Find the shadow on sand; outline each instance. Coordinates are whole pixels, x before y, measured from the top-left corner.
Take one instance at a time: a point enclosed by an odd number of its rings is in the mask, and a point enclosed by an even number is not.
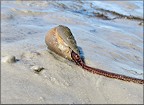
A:
[[[78,47],[80,54],[80,56],[83,62],[85,63],[85,59],[83,50],[79,45]]]

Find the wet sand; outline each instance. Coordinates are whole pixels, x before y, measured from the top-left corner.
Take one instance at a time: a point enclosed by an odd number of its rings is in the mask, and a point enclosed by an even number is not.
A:
[[[143,78],[143,26],[139,25],[142,20],[128,19],[123,17],[112,20],[116,15],[94,9],[96,6],[80,1],[74,2],[74,4],[67,2],[50,2],[42,1],[44,2],[28,1],[2,1],[1,20],[1,103],[4,104],[143,104],[143,85],[108,78],[98,75],[90,73],[77,66],[76,64],[52,53],[47,47],[44,40],[47,32],[52,28],[61,24],[68,26],[71,30],[81,51],[82,56],[84,56],[86,64],[90,66],[108,71],[138,78]],[[138,5],[130,2],[121,3],[109,2],[107,5],[113,4],[126,7],[125,15],[129,16],[128,12],[132,9],[135,12],[131,15],[141,18],[140,12],[137,12],[136,9],[140,9]],[[12,55],[16,57],[16,62],[12,63],[6,63],[2,61],[4,57],[9,55]],[[31,68],[36,65],[45,68],[37,73]],[[105,18],[102,14],[107,15],[109,19]],[[121,14],[120,10],[115,12],[117,12]]]

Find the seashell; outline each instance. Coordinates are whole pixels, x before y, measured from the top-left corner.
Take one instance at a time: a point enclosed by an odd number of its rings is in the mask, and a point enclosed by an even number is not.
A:
[[[33,69],[35,73],[39,73],[40,71],[44,69],[44,68],[37,65],[35,65],[31,67],[32,71]]]
[[[6,63],[15,63],[16,61],[16,60],[15,56],[11,55],[9,55],[1,58],[1,62]]]
[[[58,26],[54,28],[53,28],[49,31],[48,32],[45,38],[45,42],[49,49],[61,56],[70,60],[72,60],[71,55],[72,50],[79,55],[79,50],[77,46],[77,44],[74,38],[74,37],[71,32],[69,28],[65,26],[61,25]]]

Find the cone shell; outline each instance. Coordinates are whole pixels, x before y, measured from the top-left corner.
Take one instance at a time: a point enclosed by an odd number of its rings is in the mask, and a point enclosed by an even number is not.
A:
[[[49,49],[61,56],[70,60],[72,60],[71,55],[72,50],[79,55],[79,51],[75,40],[74,37],[71,32],[69,28],[65,26],[61,25],[58,26],[54,28],[53,28],[49,31],[48,32],[45,38],[46,45],[47,45]]]

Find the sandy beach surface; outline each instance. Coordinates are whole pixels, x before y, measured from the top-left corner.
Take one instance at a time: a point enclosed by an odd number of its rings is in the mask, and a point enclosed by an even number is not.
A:
[[[143,10],[142,1],[127,1],[123,2],[117,1],[89,1],[89,2],[78,0],[73,2],[71,1],[22,1],[19,0],[15,1],[2,1],[1,4],[1,103],[4,104],[143,104],[143,85],[114,79],[112,79],[95,74],[90,73],[79,67],[73,62],[67,60],[51,52],[47,47],[45,43],[45,36],[50,29],[59,25],[64,25],[70,28],[76,40],[82,55],[85,59],[86,64],[92,67],[102,69],[111,72],[142,79],[143,77]],[[39,73],[35,71],[36,66],[42,69]],[[12,59],[17,58],[13,61],[8,60],[10,55]]]

